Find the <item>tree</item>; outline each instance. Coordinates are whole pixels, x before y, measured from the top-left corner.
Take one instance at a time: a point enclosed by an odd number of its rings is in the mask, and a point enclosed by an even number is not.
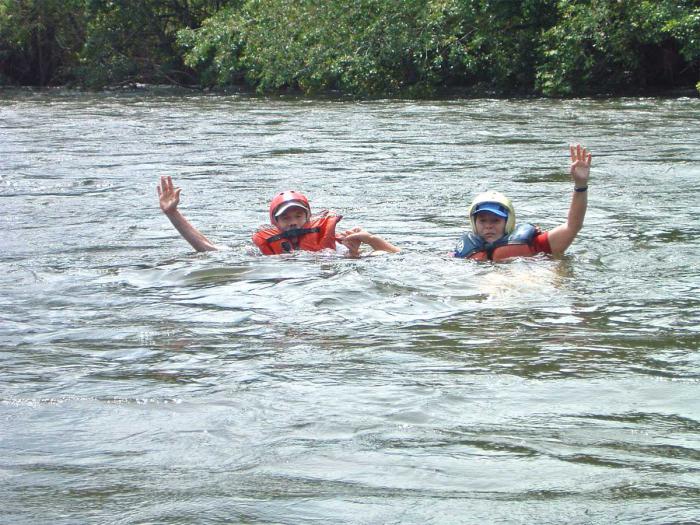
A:
[[[72,69],[78,60],[77,54],[83,42],[85,31],[82,0],[0,0],[0,83],[13,83],[45,86],[53,84],[61,84],[72,79]]]
[[[624,92],[633,89],[656,87],[669,87],[680,83],[691,84],[696,79],[700,57],[700,9],[694,1],[666,0],[651,1],[641,0],[628,0],[624,2],[563,0],[558,3],[558,23],[543,34],[537,76],[536,88],[546,95],[581,95]]]

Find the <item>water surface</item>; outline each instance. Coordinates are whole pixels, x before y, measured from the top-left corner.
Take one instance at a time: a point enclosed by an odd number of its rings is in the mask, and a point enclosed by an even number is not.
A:
[[[5,92],[0,93],[0,467],[4,523],[692,523],[700,520],[700,352],[700,225],[695,197],[700,190],[700,103],[698,99],[400,101],[352,102],[154,93],[104,94]],[[466,226],[467,204],[476,192],[498,188],[513,198],[519,219],[551,228],[565,220],[571,189],[567,168],[569,142],[584,142],[594,153],[586,226],[564,258],[539,257],[497,265],[451,260],[447,255]],[[250,234],[267,219],[267,204],[274,193],[290,187],[307,193],[315,210],[330,208],[345,215],[341,225],[366,227],[404,248],[402,254],[350,260],[322,254],[264,258],[250,254]],[[159,175],[171,175],[183,189],[181,211],[225,251],[195,255],[159,211],[155,189]]]

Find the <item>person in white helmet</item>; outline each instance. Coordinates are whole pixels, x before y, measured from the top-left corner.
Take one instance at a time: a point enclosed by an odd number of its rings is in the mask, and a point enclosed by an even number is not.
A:
[[[571,161],[570,171],[574,184],[572,198],[566,223],[544,232],[531,224],[516,224],[515,210],[510,199],[501,193],[493,191],[486,192],[476,196],[469,209],[469,214],[472,230],[464,234],[458,243],[453,253],[454,257],[482,260],[500,261],[514,257],[530,256],[540,253],[560,255],[570,246],[583,225],[587,207],[587,194],[592,154],[584,147],[571,145],[570,150]]]

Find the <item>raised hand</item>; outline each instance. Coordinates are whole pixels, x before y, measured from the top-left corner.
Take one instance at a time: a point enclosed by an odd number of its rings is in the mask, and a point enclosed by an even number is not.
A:
[[[587,186],[590,173],[590,169],[592,156],[585,147],[583,147],[579,144],[575,145],[570,145],[570,153],[571,159],[570,172],[574,181],[575,187],[580,188]]]
[[[195,250],[200,252],[217,250],[218,248],[198,230],[177,210],[181,189],[174,187],[171,176],[160,176],[160,183],[157,187],[157,192],[159,197],[160,207],[169,220],[178,231],[190,244]]]
[[[176,210],[179,203],[181,188],[174,187],[171,176],[160,176],[160,183],[157,187],[158,196],[161,210],[166,214],[172,213]]]
[[[585,216],[587,208],[588,196],[587,190],[592,156],[585,148],[579,144],[570,146],[570,154],[571,160],[570,171],[574,184],[574,189],[566,223],[560,225],[549,231],[548,239],[552,254],[557,255],[562,254],[571,244],[583,226]]]

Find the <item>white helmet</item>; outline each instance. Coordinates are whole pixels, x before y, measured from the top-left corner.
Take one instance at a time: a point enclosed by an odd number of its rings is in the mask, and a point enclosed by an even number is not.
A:
[[[476,196],[470,206],[468,212],[473,230],[476,234],[476,226],[475,215],[482,211],[487,211],[506,218],[505,234],[510,234],[515,228],[515,211],[510,199],[500,192],[492,191],[487,191]]]

